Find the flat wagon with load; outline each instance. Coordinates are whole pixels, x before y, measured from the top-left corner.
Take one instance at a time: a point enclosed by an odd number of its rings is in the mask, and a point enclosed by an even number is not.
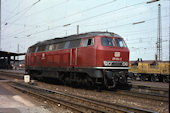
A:
[[[136,80],[138,78],[143,81],[147,81],[146,80],[154,82],[158,81],[165,82],[169,82],[170,72],[170,62],[168,61],[158,61],[160,62],[152,60],[150,61],[141,61],[137,60],[139,61],[131,61],[129,65],[130,67],[129,72],[129,76],[132,80]]]

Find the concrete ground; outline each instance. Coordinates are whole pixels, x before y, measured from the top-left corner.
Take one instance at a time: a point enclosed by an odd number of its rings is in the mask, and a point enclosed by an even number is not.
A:
[[[36,105],[32,100],[29,100],[29,97],[27,97],[21,94],[16,94],[16,91],[12,91],[15,89],[13,89],[8,85],[6,81],[1,79],[0,82],[0,113],[50,113],[52,112],[40,105]]]

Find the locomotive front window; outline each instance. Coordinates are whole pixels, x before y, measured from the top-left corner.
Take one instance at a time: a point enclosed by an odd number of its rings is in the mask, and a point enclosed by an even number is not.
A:
[[[118,47],[127,47],[123,39],[119,38],[116,38],[115,41]]]
[[[102,37],[101,42],[102,40],[102,45],[105,46],[114,46],[113,39],[111,38]]]

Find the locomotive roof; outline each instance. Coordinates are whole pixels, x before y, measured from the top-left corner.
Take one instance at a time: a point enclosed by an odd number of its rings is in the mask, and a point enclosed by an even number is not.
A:
[[[68,41],[72,40],[79,39],[86,37],[99,36],[109,36],[122,38],[120,36],[114,33],[110,32],[86,32],[88,33],[76,34],[72,35],[63,37],[58,37],[53,39],[47,40],[40,42],[37,43],[30,47],[37,46],[39,46],[51,44],[61,42]]]
[[[155,60],[149,60],[139,61],[135,60],[137,61],[129,61],[130,64],[138,63],[142,63],[153,64],[157,62]],[[169,63],[170,61],[158,61],[158,62],[165,63]]]

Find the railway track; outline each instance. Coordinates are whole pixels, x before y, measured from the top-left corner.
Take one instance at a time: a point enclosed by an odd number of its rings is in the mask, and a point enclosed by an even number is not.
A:
[[[116,94],[121,95],[129,96],[139,98],[148,99],[152,100],[165,102],[169,102],[169,89],[163,88],[152,87],[137,85],[130,84],[122,89],[123,88],[118,88],[118,90],[114,91],[108,91],[104,90],[105,92],[112,93]],[[4,73],[3,71],[3,74],[8,75],[6,76],[13,77],[19,79],[23,79],[23,76],[19,75],[16,74],[18,73],[13,73],[9,72],[11,73],[6,72]],[[0,74],[2,73],[1,71]]]
[[[16,73],[12,72],[0,71],[1,76],[2,75],[5,75],[9,77],[19,79],[23,79],[24,75],[23,73]]]
[[[11,86],[24,92],[31,93],[29,94],[35,95],[37,96],[45,99],[56,103],[60,105],[70,109],[74,111],[75,112],[96,112],[103,113],[107,112],[114,113],[150,113],[154,113],[156,112],[144,109],[133,107],[124,106],[117,104],[105,102],[93,99],[70,94],[61,92],[59,91],[55,91],[43,88],[40,87],[27,84],[15,82],[13,82],[12,81]]]
[[[144,93],[140,93],[131,91],[124,90],[120,90],[116,92],[112,92],[115,94],[128,96],[133,97],[145,99],[148,99],[158,101],[165,102],[169,102],[169,97],[167,96],[157,95]]]
[[[138,85],[127,85],[129,86],[125,86],[128,88],[121,89],[121,88],[116,90],[116,91],[113,92],[114,94],[123,95],[134,97],[140,98],[153,100],[158,101],[165,102],[169,102],[169,90],[167,89],[162,88],[150,87]]]

